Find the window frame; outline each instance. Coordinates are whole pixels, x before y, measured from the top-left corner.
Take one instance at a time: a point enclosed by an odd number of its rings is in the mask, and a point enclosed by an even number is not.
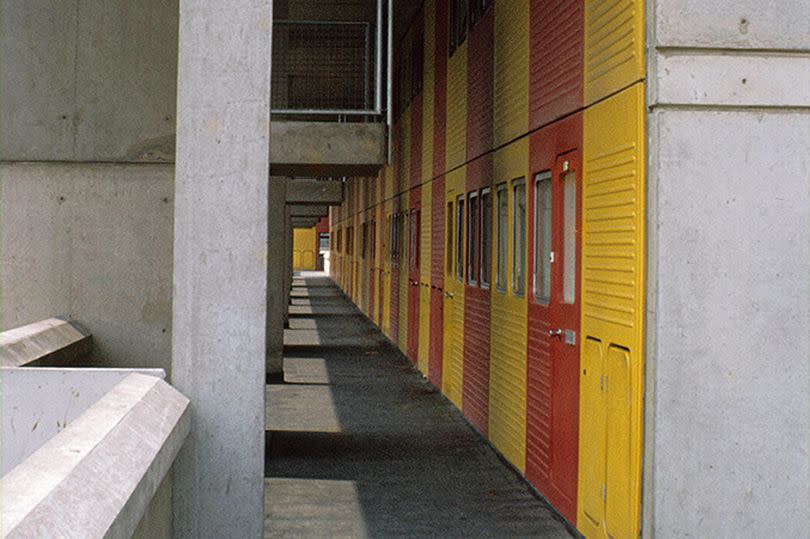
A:
[[[479,281],[481,289],[489,289],[491,285],[492,247],[493,244],[492,239],[493,235],[492,232],[492,205],[493,197],[491,188],[487,187],[480,191],[479,213],[480,217],[480,223],[479,228],[481,240],[480,245],[479,263],[480,267],[479,272]],[[488,196],[490,203],[490,208],[489,212],[485,212],[485,207],[484,200]],[[489,226],[486,226],[485,213],[489,213]],[[489,241],[485,242],[485,236],[489,236]],[[489,244],[487,249],[485,249],[485,243]],[[488,251],[487,257],[483,254]],[[486,268],[486,280],[485,277],[485,266]]]
[[[495,203],[496,259],[495,290],[503,295],[507,292],[509,271],[508,264],[509,255],[508,251],[509,241],[509,190],[507,182],[501,182],[495,186],[496,192]],[[506,204],[506,214],[502,223],[501,220],[501,204],[502,196]],[[504,241],[502,241],[502,225],[504,229],[505,235]]]
[[[466,250],[466,256],[467,284],[473,286],[478,286],[479,280],[478,275],[480,256],[480,199],[477,191],[471,191],[467,196],[467,208],[466,239],[467,243]],[[473,215],[473,208],[476,213]]]
[[[465,195],[461,194],[456,198],[456,247],[455,260],[456,278],[460,283],[464,283],[465,259],[465,248],[464,244],[465,230]]]
[[[533,181],[534,195],[533,231],[534,237],[533,247],[534,251],[532,279],[532,296],[534,303],[541,305],[549,305],[551,300],[551,274],[552,270],[550,257],[553,252],[553,218],[554,214],[553,201],[553,175],[549,169],[535,173]],[[541,289],[543,274],[539,270],[544,267],[542,260],[542,236],[544,232],[543,219],[543,206],[540,194],[540,183],[544,183],[548,186],[549,202],[549,214],[548,223],[551,233],[548,237],[548,295],[544,296]]]
[[[525,176],[512,180],[511,185],[511,194],[513,207],[512,212],[512,232],[511,236],[512,244],[511,269],[511,295],[515,297],[525,297],[526,293],[527,245],[526,237],[527,229],[526,222],[528,215],[526,204],[526,185]],[[518,202],[517,197],[518,189],[522,187],[523,199],[524,215],[521,223],[518,222]],[[522,243],[520,249],[518,249],[518,231],[521,230],[520,239]],[[520,281],[518,278],[518,268],[521,268]],[[520,260],[521,264],[518,264],[518,256],[519,252],[521,256]],[[517,284],[522,284],[518,290]],[[517,224],[521,224],[519,229]]]

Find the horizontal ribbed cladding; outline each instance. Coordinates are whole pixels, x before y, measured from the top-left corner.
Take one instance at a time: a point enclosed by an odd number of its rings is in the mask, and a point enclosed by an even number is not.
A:
[[[529,113],[530,129],[536,129],[583,107],[584,14],[582,0],[531,0],[530,32]]]
[[[643,0],[588,0],[585,4],[584,100],[586,105],[590,105],[642,79],[645,73]]]
[[[480,20],[471,28],[468,39],[467,102],[467,160],[471,161],[492,149],[493,145],[494,37],[494,9],[488,9]]]

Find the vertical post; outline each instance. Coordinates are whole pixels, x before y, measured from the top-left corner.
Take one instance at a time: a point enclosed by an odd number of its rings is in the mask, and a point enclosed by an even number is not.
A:
[[[272,0],[221,0],[217,2],[180,1],[177,144],[176,153],[172,383],[192,400],[192,431],[174,466],[173,515],[175,538],[258,538],[263,536],[264,403],[268,216],[269,127]]]
[[[285,207],[285,227],[283,233],[285,244],[285,268],[283,281],[284,285],[284,323],[285,327],[289,327],[289,315],[290,295],[292,283],[293,269],[293,234],[292,219],[289,207]]]
[[[268,265],[267,282],[266,371],[268,378],[283,378],[283,332],[287,310],[285,286],[286,281],[287,263],[285,234],[286,230],[286,208],[287,178],[281,177],[271,177],[269,187],[268,214]]]

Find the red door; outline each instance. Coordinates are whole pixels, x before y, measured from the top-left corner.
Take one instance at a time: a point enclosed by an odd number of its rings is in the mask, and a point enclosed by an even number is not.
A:
[[[536,174],[532,179],[532,269],[533,287],[529,303],[528,395],[527,402],[530,409],[527,427],[527,476],[560,512],[572,522],[576,523],[576,509],[578,446],[580,317],[581,217],[580,151],[572,151],[558,156],[548,170]]]
[[[415,207],[411,209],[408,216],[409,220],[409,233],[408,262],[409,266],[408,277],[409,290],[408,295],[408,357],[416,364],[418,360],[419,326],[420,286],[420,240],[421,212],[418,198],[414,203]]]

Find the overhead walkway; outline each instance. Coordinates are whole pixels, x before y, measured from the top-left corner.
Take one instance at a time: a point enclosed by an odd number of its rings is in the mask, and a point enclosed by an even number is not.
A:
[[[520,537],[567,538],[572,536],[543,501],[534,495],[527,484],[500,459],[485,440],[469,426],[458,411],[440,395],[322,273],[297,274],[293,282],[289,329],[285,331],[284,382],[267,385],[267,449],[265,473],[265,537]]]

